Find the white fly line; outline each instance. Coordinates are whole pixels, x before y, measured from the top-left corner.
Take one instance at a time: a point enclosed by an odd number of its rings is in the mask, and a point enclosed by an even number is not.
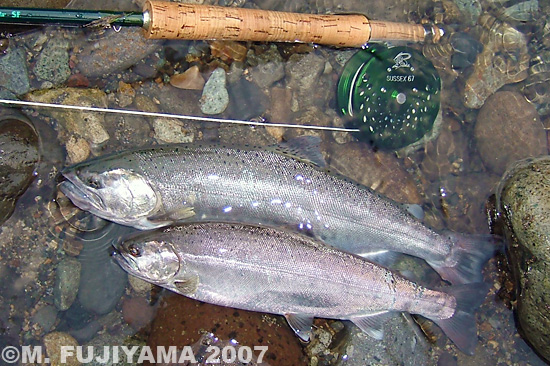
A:
[[[0,99],[0,103],[11,105],[16,105],[43,108],[51,108],[92,112],[97,112],[121,114],[134,115],[150,117],[160,117],[180,119],[196,121],[220,123],[244,125],[257,126],[296,128],[314,130],[345,132],[359,132],[359,129],[332,127],[309,125],[305,125],[282,123],[276,123],[261,121],[249,121],[228,119],[209,117],[183,115],[166,113],[150,112],[130,110],[70,105],[25,101],[5,99]]]

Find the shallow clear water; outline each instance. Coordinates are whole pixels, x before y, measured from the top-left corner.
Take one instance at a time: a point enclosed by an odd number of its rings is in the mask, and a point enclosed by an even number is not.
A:
[[[155,314],[167,293],[136,283],[129,284],[125,274],[111,261],[110,244],[128,231],[78,211],[56,191],[60,168],[74,161],[128,148],[162,143],[207,140],[268,145],[306,133],[322,137],[322,151],[332,168],[400,202],[421,204],[426,214],[425,222],[436,228],[475,234],[489,234],[486,203],[495,190],[502,173],[499,166],[487,162],[495,147],[479,148],[475,127],[479,112],[476,103],[464,96],[473,90],[475,97],[501,89],[527,95],[532,100],[534,84],[540,97],[536,99],[540,121],[546,121],[545,96],[547,85],[516,76],[527,71],[524,62],[544,53],[548,40],[544,28],[547,3],[527,3],[474,2],[468,6],[453,2],[408,1],[348,2],[271,0],[252,2],[245,6],[267,9],[318,13],[335,12],[361,12],[373,19],[404,22],[437,21],[445,23],[449,33],[467,34],[493,50],[495,62],[475,66],[475,43],[458,46],[454,53],[444,46],[410,45],[424,52],[435,65],[442,80],[441,103],[440,137],[409,152],[374,151],[366,142],[358,142],[347,132],[315,132],[296,129],[253,127],[182,120],[27,109],[21,111],[34,121],[42,140],[42,158],[34,182],[18,202],[14,215],[0,227],[0,274],[4,280],[0,286],[0,347],[44,344],[48,333],[56,331],[72,335],[80,345],[161,344]],[[205,81],[218,66],[226,70],[230,104],[218,117],[234,119],[342,127],[343,119],[337,112],[336,85],[344,64],[356,51],[306,45],[258,44],[227,45],[178,41],[137,43],[139,36],[125,32],[43,28],[10,39],[4,58],[19,51],[21,55],[8,63],[25,65],[19,69],[0,68],[0,91],[4,96],[58,103],[70,103],[201,116],[201,90],[175,89],[173,76],[196,64]],[[503,254],[489,261],[483,273],[492,290],[477,314],[479,344],[473,357],[460,353],[436,327],[419,319],[427,335],[421,356],[395,355],[394,364],[414,364],[414,360],[443,365],[541,365],[545,364],[518,335],[512,312],[512,284]],[[345,364],[387,364],[391,358],[373,353],[386,351],[392,347],[346,349],[346,342],[362,345],[351,327],[330,326],[320,319],[315,325],[330,332],[333,341],[316,354],[309,346],[304,353],[314,354],[318,364],[336,364],[347,353]],[[78,295],[69,309],[59,310],[59,264],[79,267]],[[498,141],[518,139],[524,147],[537,144],[526,134],[494,124],[489,138]],[[438,278],[421,264],[409,259],[398,268],[418,275],[425,283],[438,284]],[[76,8],[133,9],[136,4],[115,4],[111,1],[82,2],[70,2]],[[502,34],[518,35],[501,24],[505,20],[525,36],[525,48],[503,41]],[[483,37],[478,14],[491,14],[499,19]],[[22,85],[4,70],[17,70],[28,75],[28,85]],[[402,322],[393,335],[411,334],[411,323]],[[206,321],[188,311],[187,325]],[[281,320],[259,317],[245,321],[264,324]],[[285,341],[297,341],[278,328],[273,333]],[[471,63],[450,55],[459,53],[473,58]],[[204,318],[217,315],[218,309],[204,310]],[[272,365],[285,364],[281,357],[267,361]],[[502,105],[497,104],[488,114],[497,114]],[[547,135],[541,122],[538,137]],[[515,154],[509,154],[504,164],[513,162]],[[482,73],[494,66],[500,73]],[[48,95],[39,92],[47,89],[56,90]],[[310,364],[308,359],[295,364]]]

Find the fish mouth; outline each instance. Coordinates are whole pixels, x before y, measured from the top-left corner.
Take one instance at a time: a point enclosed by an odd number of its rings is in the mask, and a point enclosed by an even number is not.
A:
[[[120,244],[118,245],[113,245],[113,251],[111,255],[121,268],[130,275],[138,278],[150,283],[161,285],[161,284],[154,281],[150,278],[146,276],[142,275],[136,262],[131,256],[124,254],[124,249],[120,249]]]
[[[58,186],[62,193],[68,197],[76,206],[83,210],[92,212],[100,210],[104,211],[106,207],[101,197],[90,188],[85,185],[78,177],[74,171],[64,171],[62,173],[66,180],[62,181]]]
[[[143,278],[139,274],[138,267],[134,260],[129,257],[124,255],[121,249],[117,245],[113,245],[113,251],[111,255],[115,260],[122,268],[122,269],[131,274],[137,277]]]

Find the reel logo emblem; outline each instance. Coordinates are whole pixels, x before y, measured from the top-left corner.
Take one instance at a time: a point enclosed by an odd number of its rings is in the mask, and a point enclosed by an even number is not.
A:
[[[405,52],[400,52],[400,53],[396,55],[393,59],[395,63],[392,67],[393,69],[406,68],[411,68],[411,67],[410,63],[406,62],[413,56],[409,53]]]

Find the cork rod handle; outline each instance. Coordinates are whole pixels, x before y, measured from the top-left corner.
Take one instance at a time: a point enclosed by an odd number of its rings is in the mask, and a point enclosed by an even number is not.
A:
[[[414,42],[424,41],[427,32],[425,27],[421,25],[386,22],[372,22],[362,15],[319,15],[292,13],[252,9],[187,4],[162,1],[147,1],[144,8],[146,37],[155,39],[222,40],[313,43],[343,47],[361,47],[369,41],[402,40]]]

